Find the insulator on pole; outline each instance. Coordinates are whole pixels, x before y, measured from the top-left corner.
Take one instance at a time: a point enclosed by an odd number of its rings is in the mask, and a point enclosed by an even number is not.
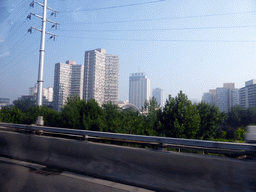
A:
[[[30,33],[32,33],[32,28],[29,28],[28,31]]]

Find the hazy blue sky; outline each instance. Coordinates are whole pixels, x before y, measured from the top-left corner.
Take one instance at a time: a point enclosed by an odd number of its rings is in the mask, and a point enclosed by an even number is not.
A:
[[[51,28],[52,24],[47,22],[47,31],[59,35],[54,42],[47,34],[44,74],[44,87],[53,86],[55,63],[73,59],[79,64],[83,64],[85,51],[100,48],[105,48],[108,54],[118,55],[120,60],[119,100],[128,99],[129,85],[129,74],[137,71],[145,72],[151,83],[151,90],[157,87],[162,88],[166,93],[175,96],[181,90],[191,98],[201,99],[204,92],[217,87],[222,87],[224,83],[234,82],[237,88],[243,88],[245,81],[256,78],[256,56],[255,52],[256,38],[256,3],[252,0],[169,0],[163,1],[148,0],[48,0],[48,6],[61,12],[55,17],[51,16],[48,10],[48,19],[61,23],[57,30]],[[33,30],[32,35],[26,32],[32,26],[41,29],[41,20],[33,15],[31,20],[26,19],[27,15],[31,12],[42,16],[42,7],[35,3],[34,8],[28,6],[32,0],[0,0],[0,97],[7,97],[13,100],[22,95],[28,95],[28,89],[36,83],[38,76],[38,71],[40,40],[41,33]],[[43,4],[43,0],[37,1]]]

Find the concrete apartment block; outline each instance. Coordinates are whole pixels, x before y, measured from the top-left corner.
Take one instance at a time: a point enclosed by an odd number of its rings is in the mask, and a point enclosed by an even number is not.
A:
[[[53,107],[56,111],[60,111],[60,109],[64,106],[67,101],[68,97],[76,95],[82,98],[83,77],[83,72],[84,68],[82,65],[78,65],[73,61],[69,60],[65,63],[57,63],[55,64],[54,83]]]

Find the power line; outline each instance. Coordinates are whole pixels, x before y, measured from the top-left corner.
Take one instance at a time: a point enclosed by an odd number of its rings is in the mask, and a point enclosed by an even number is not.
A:
[[[161,2],[167,1],[165,0],[155,0],[157,1],[152,1],[148,2],[138,3],[123,5],[108,7],[99,8],[91,9],[81,10],[79,11],[85,12],[92,11],[96,11],[109,9],[113,9],[127,7],[136,6],[140,5],[151,4]],[[65,11],[63,12],[59,12],[62,13],[72,13],[75,11]]]
[[[3,73],[0,73],[0,75],[1,75],[6,72],[6,71],[10,69],[16,65],[25,58],[29,55],[30,55],[38,49],[39,48],[36,48],[34,49],[28,54],[23,57],[22,56],[22,60],[21,58],[20,60],[16,62],[8,68],[5,70],[1,72]]]
[[[17,46],[16,46],[19,42],[21,45],[24,41],[28,39],[29,38],[24,38],[27,34],[27,33],[19,39],[9,50],[9,52],[15,50],[15,48],[19,47]],[[20,40],[24,39],[23,38],[25,39],[21,42],[20,41]],[[13,48],[14,48],[14,49],[13,50]],[[1,68],[0,67],[0,69],[1,69]]]
[[[194,15],[189,16],[173,17],[169,17],[153,19],[149,19],[131,20],[124,20],[104,22],[96,22],[78,23],[62,23],[62,25],[67,25],[74,24],[78,25],[95,24],[99,24],[116,23],[120,23],[133,22],[150,21],[167,20],[184,19],[195,18],[206,17],[221,16],[234,15],[239,14],[256,13],[256,11],[245,11],[243,12],[238,12],[226,13],[214,14],[198,15],[192,16]]]
[[[17,32],[19,28],[11,35],[11,37],[10,35],[6,41],[4,41],[5,44],[9,42],[10,38],[15,34],[15,32]],[[21,24],[23,25],[26,21],[25,21]],[[25,36],[27,34],[26,32]],[[4,45],[3,43],[2,47]]]
[[[12,36],[22,27],[20,26],[24,26],[23,25],[26,21],[26,20],[22,22],[18,27],[8,38],[5,42],[6,44]],[[15,22],[18,23],[26,13],[29,9],[29,7],[23,14],[18,21]],[[14,28],[15,24],[14,26],[11,27]]]
[[[143,42],[141,41],[156,42],[200,42],[204,43],[211,42],[228,43],[237,43],[256,42],[256,40],[171,40],[151,39],[123,39],[105,38],[90,38],[86,37],[70,36],[58,36],[61,37],[71,38],[86,39],[102,40],[119,41],[138,41]]]
[[[245,25],[243,26],[231,26],[215,27],[202,27],[186,28],[177,28],[161,29],[126,29],[122,29],[106,30],[59,30],[62,31],[68,31],[81,32],[79,31],[86,32],[112,32],[129,31],[162,31],[179,30],[196,30],[213,29],[221,29],[238,28],[251,28],[256,27],[256,25]]]
[[[27,50],[33,46],[34,45],[38,45],[34,43],[36,42],[40,39],[39,38],[37,39],[32,43],[25,48],[24,49],[21,53],[20,51],[20,54],[19,54],[13,59],[0,68],[0,70],[6,67],[7,66],[17,58],[21,55]],[[16,64],[13,65],[5,70],[6,72],[6,70],[11,68],[11,67],[15,65]],[[30,54],[26,55],[26,58],[28,55]],[[0,73],[0,75],[2,74],[4,73]]]
[[[3,70],[1,74],[0,72],[0,76],[1,75],[6,72],[6,71],[10,69],[19,63],[21,62],[19,61],[21,61],[25,58],[26,58],[37,50],[39,49],[37,48],[34,49],[28,54],[23,57],[8,68],[4,71]],[[25,49],[24,50],[28,50],[26,49],[31,48],[31,45],[33,46],[34,44],[34,46],[38,44],[35,44],[35,42],[36,42],[40,39],[39,38],[31,44],[29,46]],[[23,51],[23,52],[19,54],[16,58],[25,52]],[[13,58],[13,60],[7,63],[7,65],[11,62],[15,60]],[[47,42],[51,39],[49,39],[45,42]]]
[[[30,1],[31,0],[21,1],[19,5],[16,6],[19,7],[18,9],[20,10],[20,7],[24,6],[25,4],[27,4],[27,1]],[[21,6],[19,7],[19,6]]]

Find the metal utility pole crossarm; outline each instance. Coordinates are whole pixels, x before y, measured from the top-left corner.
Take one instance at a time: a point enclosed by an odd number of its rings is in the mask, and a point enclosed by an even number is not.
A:
[[[46,23],[47,21],[52,23],[55,24],[51,27],[55,27],[57,30],[57,25],[59,25],[60,24],[49,20],[47,20],[47,9],[53,11],[51,15],[55,15],[55,17],[57,12],[58,14],[58,11],[56,11],[48,7],[47,6],[47,0],[44,0],[44,4],[34,1],[31,3],[30,4],[31,7],[34,7],[34,3],[35,3],[42,6],[43,8],[43,17],[40,16],[33,13],[31,13],[26,17],[29,19],[31,19],[31,15],[35,16],[41,19],[42,19],[42,29],[38,29],[34,27],[30,27],[32,28],[28,29],[28,32],[32,33],[32,29],[37,30],[41,32],[41,42],[39,59],[39,63],[38,82],[37,101],[37,105],[39,106],[43,106],[42,105],[43,96],[42,98],[43,87],[43,71],[44,65],[45,47],[45,34],[48,34],[52,36],[49,38],[53,38],[55,41],[55,38],[57,35],[50,33],[46,32]]]

